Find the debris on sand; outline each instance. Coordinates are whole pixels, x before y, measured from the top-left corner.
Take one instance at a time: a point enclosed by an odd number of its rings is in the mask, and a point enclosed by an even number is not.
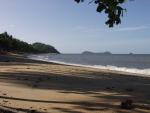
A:
[[[133,109],[133,100],[131,99],[126,99],[122,101],[121,104],[121,108],[124,109]]]

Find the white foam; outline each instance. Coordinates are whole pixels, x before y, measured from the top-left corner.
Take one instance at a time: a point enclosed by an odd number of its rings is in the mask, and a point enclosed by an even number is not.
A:
[[[34,57],[36,56],[29,56],[28,58],[30,59],[39,60],[43,61],[56,63],[61,64],[75,66],[85,67],[92,68],[100,69],[114,71],[123,72],[135,74],[141,76],[145,76],[150,77],[150,69],[138,69],[134,68],[120,67],[108,65],[107,66],[97,65],[84,65],[80,64],[68,63],[59,61],[49,60],[47,55],[47,57],[43,56],[45,57],[41,56],[36,57],[38,56]]]

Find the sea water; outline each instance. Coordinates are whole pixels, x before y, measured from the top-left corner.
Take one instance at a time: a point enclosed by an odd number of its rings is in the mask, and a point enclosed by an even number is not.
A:
[[[118,71],[122,72],[126,72],[130,73],[146,75],[150,77],[150,55],[146,54],[40,54],[36,55],[29,55],[28,58],[37,60],[41,60],[51,62],[57,63],[70,65],[87,67],[94,68]]]

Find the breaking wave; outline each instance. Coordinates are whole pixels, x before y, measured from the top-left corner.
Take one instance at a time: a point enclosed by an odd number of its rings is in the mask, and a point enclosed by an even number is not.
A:
[[[144,69],[131,68],[125,67],[120,67],[109,65],[105,66],[101,65],[84,65],[80,64],[70,63],[59,61],[51,60],[47,57],[42,58],[44,57],[43,56],[39,56],[35,57],[34,55],[34,57],[30,56],[28,58],[36,60],[40,60],[43,61],[56,63],[61,64],[75,66],[85,67],[89,68],[93,68],[105,70],[115,71],[120,72],[135,74],[137,75],[150,77],[150,68]]]

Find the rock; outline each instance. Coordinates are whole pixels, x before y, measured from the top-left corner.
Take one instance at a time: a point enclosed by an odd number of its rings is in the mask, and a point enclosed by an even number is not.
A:
[[[135,90],[132,88],[126,88],[125,90],[129,92],[133,92]]]
[[[133,100],[131,99],[127,99],[122,101],[120,107],[121,105],[121,109],[133,109]]]

